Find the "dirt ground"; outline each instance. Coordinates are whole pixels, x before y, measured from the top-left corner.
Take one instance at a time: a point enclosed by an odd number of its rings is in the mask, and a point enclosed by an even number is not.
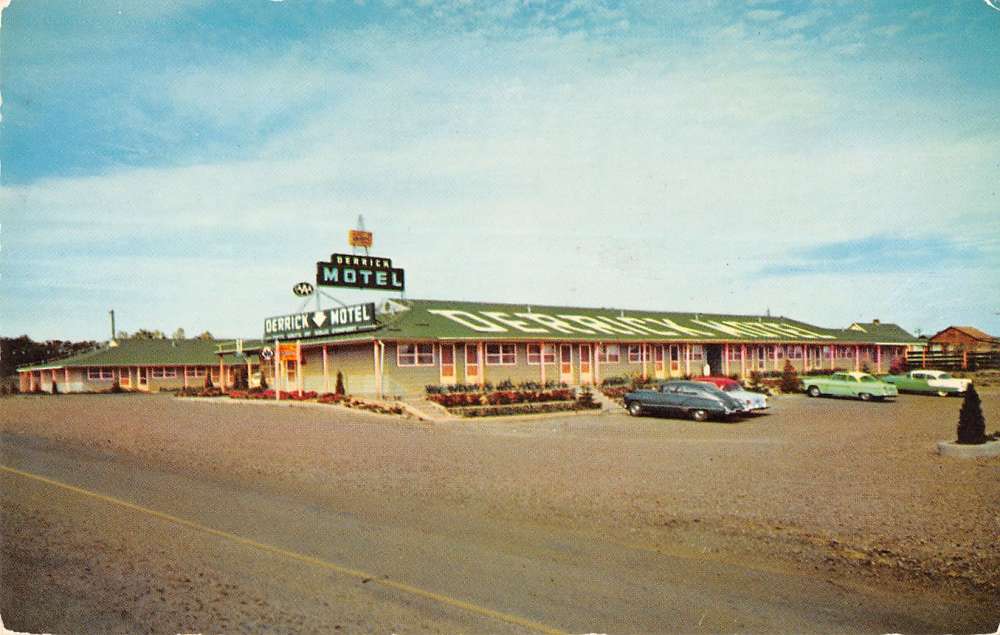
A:
[[[928,589],[970,601],[988,613],[1000,614],[1000,458],[965,460],[938,457],[935,442],[953,438],[961,399],[903,395],[896,402],[876,403],[788,396],[774,399],[770,413],[733,424],[608,415],[430,424],[333,408],[328,411],[256,404],[222,405],[157,395],[18,396],[0,401],[0,432],[52,440],[127,456],[159,468],[245,483],[273,493],[294,492],[348,509],[433,515],[436,510],[463,510],[502,522],[510,520],[591,532],[617,542],[668,552],[695,551],[767,565],[775,562],[869,584]],[[989,432],[1000,429],[1000,392],[982,395]]]

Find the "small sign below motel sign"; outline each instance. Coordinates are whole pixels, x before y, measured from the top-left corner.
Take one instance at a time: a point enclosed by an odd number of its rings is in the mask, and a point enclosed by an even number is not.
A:
[[[334,253],[328,262],[317,262],[316,285],[326,286],[400,291],[404,290],[404,270],[392,267],[391,259],[379,257],[338,254]]]
[[[265,320],[264,338],[270,340],[305,339],[375,329],[378,325],[375,318],[375,303],[360,304],[273,317]]]

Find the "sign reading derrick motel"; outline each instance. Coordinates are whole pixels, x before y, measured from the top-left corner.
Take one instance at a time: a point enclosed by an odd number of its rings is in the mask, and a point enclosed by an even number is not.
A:
[[[271,340],[276,339],[281,340],[320,337],[375,329],[379,326],[375,318],[375,303],[366,303],[343,307],[300,313],[269,318],[265,320],[264,337]]]
[[[380,257],[339,254],[334,253],[328,262],[317,262],[316,284],[320,286],[359,288],[398,291],[404,291],[404,269],[393,268],[390,259]]]

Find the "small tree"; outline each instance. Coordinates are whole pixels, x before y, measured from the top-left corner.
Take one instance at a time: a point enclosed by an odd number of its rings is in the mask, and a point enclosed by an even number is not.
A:
[[[341,395],[345,395],[345,389],[343,379],[343,375],[341,371],[338,371],[336,377],[335,394]]]
[[[957,431],[957,444],[981,444],[986,442],[985,427],[985,420],[982,412],[980,397],[971,383],[966,392],[960,412],[960,416]]]
[[[211,369],[206,368],[206,371],[204,384],[204,388],[208,389],[214,387],[211,377]]]
[[[786,359],[781,376],[780,387],[781,391],[785,393],[790,393],[798,391],[799,387],[799,381],[796,369],[795,369],[790,360]]]

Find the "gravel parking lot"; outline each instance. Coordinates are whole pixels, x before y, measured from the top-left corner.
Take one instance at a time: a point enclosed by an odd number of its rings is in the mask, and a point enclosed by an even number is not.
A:
[[[604,414],[543,419],[482,421],[430,424],[339,409],[279,408],[261,404],[221,405],[157,395],[20,396],[0,401],[0,432],[42,438],[128,457],[164,469],[247,483],[263,491],[291,492],[354,511],[431,518],[438,514],[472,514],[502,522],[569,528],[663,551],[691,551],[765,565],[777,562],[849,581],[935,589],[954,598],[966,594],[987,613],[1000,613],[1000,459],[948,460],[935,454],[935,442],[953,437],[961,399],[903,395],[896,402],[874,403],[793,396],[775,398],[770,413],[730,424]],[[988,430],[1000,429],[1000,393],[982,395]]]

